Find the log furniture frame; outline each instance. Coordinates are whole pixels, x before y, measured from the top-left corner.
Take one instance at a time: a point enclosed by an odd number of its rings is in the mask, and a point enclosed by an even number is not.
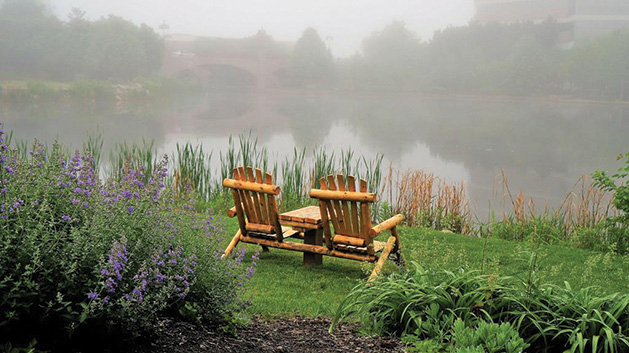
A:
[[[224,252],[222,258],[228,257],[239,242],[257,244],[265,248],[270,247],[304,252],[304,265],[318,265],[322,263],[322,255],[376,263],[368,281],[371,281],[377,277],[390,254],[395,254],[397,263],[403,264],[399,236],[396,226],[404,220],[400,213],[377,225],[372,227],[370,205],[376,201],[376,195],[367,191],[367,182],[361,178],[359,182],[359,191],[356,191],[356,185],[354,176],[347,176],[347,189],[344,175],[339,174],[335,177],[330,175],[319,180],[320,189],[312,189],[309,194],[311,198],[318,199],[319,206],[311,206],[279,215],[275,198],[280,192],[279,186],[273,185],[272,176],[268,173],[263,174],[260,169],[239,167],[234,169],[234,179],[225,179],[222,186],[230,188],[235,206],[227,212],[228,217],[238,217],[239,229]],[[373,240],[386,229],[391,233],[386,242]],[[302,238],[305,242],[285,241],[289,237]],[[331,223],[334,230],[332,235]]]
[[[265,250],[269,247],[276,247],[281,248],[285,238],[296,236],[299,232],[288,227],[282,227],[280,223],[277,208],[276,197],[280,192],[279,186],[273,185],[272,176],[268,173],[264,173],[258,168],[254,169],[250,167],[238,167],[233,170],[234,179],[223,179],[223,186],[230,188],[235,206],[226,212],[229,217],[238,217],[239,229],[224,252],[222,258],[227,257],[240,241],[249,243],[262,245]]]
[[[357,192],[355,177],[350,175],[346,179],[343,174],[329,175],[325,178],[320,178],[319,183],[320,189],[312,189],[309,194],[311,198],[318,199],[320,212],[323,224],[324,240],[331,256],[345,257],[361,261],[377,262],[369,278],[371,282],[379,275],[386,260],[390,254],[395,254],[397,264],[404,265],[402,256],[399,235],[396,226],[404,220],[403,215],[398,214],[373,227],[371,221],[371,204],[376,201],[376,194],[367,192],[367,182],[363,179],[359,179],[359,187]],[[390,235],[386,242],[373,240],[386,230],[390,231]],[[330,226],[331,222],[333,230]]]

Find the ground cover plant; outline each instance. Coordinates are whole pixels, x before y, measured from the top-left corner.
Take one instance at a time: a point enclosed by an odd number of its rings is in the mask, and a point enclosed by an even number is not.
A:
[[[119,174],[120,179],[99,180],[92,157],[78,152],[69,157],[57,142],[48,148],[35,140],[27,157],[10,147],[0,131],[0,310],[3,314],[0,324],[0,336],[24,345],[37,339],[40,348],[62,346],[69,343],[78,344],[83,336],[92,340],[117,335],[139,334],[159,313],[170,312],[198,322],[224,321],[247,306],[246,298],[241,296],[243,286],[253,273],[255,264],[242,265],[245,255],[244,249],[233,261],[220,261],[223,227],[220,219],[189,212],[191,201],[176,203],[164,184],[167,160],[162,160],[150,176],[126,163]]]

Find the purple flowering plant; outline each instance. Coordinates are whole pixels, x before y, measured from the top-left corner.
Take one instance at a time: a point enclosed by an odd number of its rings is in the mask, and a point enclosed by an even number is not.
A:
[[[167,185],[168,172],[166,156],[149,171],[125,164],[116,178],[101,180],[97,172],[99,168],[91,157],[79,152],[68,156],[57,142],[48,148],[35,140],[28,155],[21,155],[9,146],[0,125],[0,288],[11,288],[0,293],[0,310],[8,315],[0,324],[0,336],[30,332],[27,328],[29,322],[40,322],[42,326],[68,336],[80,325],[104,324],[126,329],[142,327],[164,311],[177,312],[191,302],[205,321],[219,321],[244,307],[242,288],[255,270],[242,264],[243,255],[230,262],[220,260],[224,227],[220,218],[213,218],[209,213],[205,220],[186,205],[195,204],[189,199],[179,201]]]

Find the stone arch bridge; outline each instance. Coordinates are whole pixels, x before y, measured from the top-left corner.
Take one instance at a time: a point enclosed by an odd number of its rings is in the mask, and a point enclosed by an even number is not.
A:
[[[206,83],[222,77],[226,80],[234,77],[239,78],[240,85],[253,86],[258,89],[262,89],[278,87],[280,83],[279,78],[281,71],[289,65],[289,55],[283,55],[251,51],[238,50],[237,46],[232,45],[220,50],[213,50],[209,52],[196,52],[193,37],[187,37],[187,40],[167,39],[165,47],[166,51],[161,71],[164,75],[193,77],[202,82]],[[243,41],[239,39],[218,39],[218,41],[232,42]]]

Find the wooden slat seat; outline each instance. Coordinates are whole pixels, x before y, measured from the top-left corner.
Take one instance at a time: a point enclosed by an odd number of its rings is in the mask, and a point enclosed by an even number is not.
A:
[[[285,237],[294,236],[297,232],[287,227],[282,227],[279,220],[276,201],[275,197],[280,193],[280,188],[272,183],[272,176],[268,173],[264,173],[259,169],[239,167],[234,169],[234,179],[227,179],[223,180],[223,186],[230,188],[234,202],[234,207],[227,212],[229,217],[238,217],[239,229],[222,256],[227,257],[240,241],[257,243],[255,239],[271,241],[279,243],[284,241]],[[262,245],[266,249],[268,245]]]
[[[367,182],[362,179],[358,180],[359,185],[357,190],[355,177],[338,174],[319,179],[319,189],[312,189],[309,196],[318,200],[320,215],[323,222],[324,237],[326,245],[330,251],[334,251],[338,254],[352,254],[359,256],[354,259],[377,263],[369,279],[373,281],[380,272],[385,261],[391,253],[395,254],[398,263],[402,263],[399,237],[396,226],[403,221],[403,215],[397,215],[373,227],[372,228],[370,205],[376,201],[376,195],[367,191]],[[391,235],[386,242],[374,241],[377,236],[385,230],[390,231]]]
[[[222,256],[227,257],[239,242],[257,244],[265,248],[269,247],[304,252],[304,265],[320,265],[322,255],[377,263],[368,280],[375,279],[389,255],[394,253],[398,263],[402,263],[399,237],[396,227],[403,219],[402,215],[397,215],[372,227],[370,206],[376,201],[376,195],[367,191],[367,182],[361,179],[357,182],[353,176],[331,175],[319,180],[320,189],[311,189],[310,196],[318,200],[319,206],[311,206],[278,215],[275,197],[281,192],[280,188],[274,185],[270,174],[263,175],[259,169],[239,167],[234,170],[234,179],[225,179],[223,185],[230,188],[234,201],[234,207],[227,211],[229,217],[238,217],[239,229]],[[387,229],[392,235],[384,242],[373,240]],[[288,237],[304,239],[302,241],[285,241]]]
[[[321,223],[317,208],[306,208],[282,214],[282,219],[287,218],[289,220],[285,226],[281,224],[275,197],[282,191],[278,186],[273,185],[271,175],[258,169],[239,167],[234,169],[234,179],[224,179],[223,185],[231,189],[234,206],[226,212],[229,217],[238,217],[239,229],[224,252],[223,258],[227,257],[240,242],[261,245],[266,252],[271,247],[304,252],[304,263],[309,265],[312,259],[316,260],[321,255],[316,251],[324,249],[316,240],[321,238]],[[285,242],[287,238],[299,239],[303,242]]]

